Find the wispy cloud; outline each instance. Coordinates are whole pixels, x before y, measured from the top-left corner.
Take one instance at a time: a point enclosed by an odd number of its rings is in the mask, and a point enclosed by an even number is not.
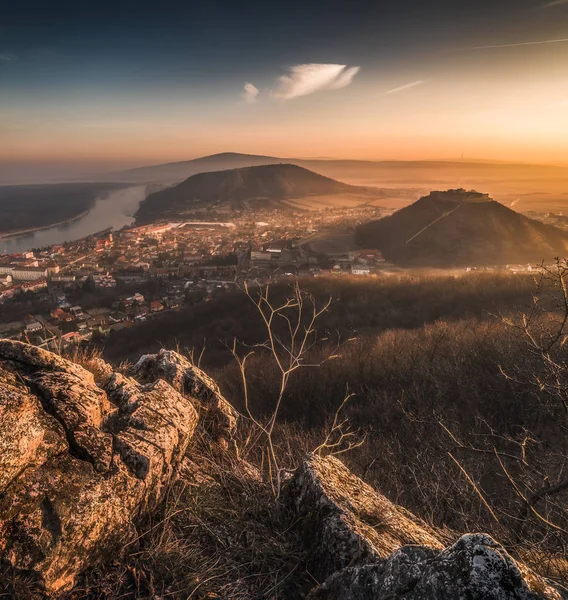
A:
[[[291,67],[286,75],[280,76],[276,87],[272,92],[272,96],[283,100],[287,100],[308,95],[320,91],[341,89],[351,84],[355,76],[360,70],[359,66],[350,67],[346,65],[332,64],[304,64]]]
[[[550,2],[548,2],[541,7],[543,8],[550,8],[561,5],[568,4],[568,0],[554,0]]]
[[[568,38],[562,38],[558,39],[555,39],[525,42],[509,44],[488,45],[465,48],[465,50],[497,49],[502,48],[510,48],[526,46],[540,45],[553,44],[564,43],[568,43]]]
[[[417,81],[410,83],[404,85],[390,90],[384,93],[387,95],[398,93],[418,86],[426,82],[423,80],[417,80]]]
[[[246,84],[245,82],[241,96],[247,103],[252,104],[257,102],[259,93],[259,89],[251,83],[247,82]]]
[[[15,56],[11,54],[7,53],[0,53],[0,62],[12,62],[15,58]]]

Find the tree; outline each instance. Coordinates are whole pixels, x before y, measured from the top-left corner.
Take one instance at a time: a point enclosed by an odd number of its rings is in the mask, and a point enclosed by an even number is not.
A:
[[[316,327],[317,320],[330,308],[332,298],[328,299],[319,305],[314,296],[302,290],[297,281],[291,287],[290,293],[281,304],[274,304],[270,294],[270,285],[251,288],[245,283],[243,289],[250,301],[254,303],[262,320],[267,337],[266,341],[255,345],[243,354],[238,351],[242,345],[234,339],[232,353],[238,365],[242,382],[246,415],[259,430],[264,438],[264,448],[266,452],[269,478],[276,497],[280,495],[282,480],[282,474],[277,454],[274,445],[273,435],[290,379],[298,369],[321,366],[322,362],[310,363],[306,360],[310,350],[319,342]],[[268,416],[264,418],[255,416],[251,409],[249,398],[249,387],[247,377],[247,362],[256,353],[261,351],[268,352],[276,365],[279,378],[277,393]],[[331,352],[324,360],[329,360],[335,353]],[[334,429],[333,436],[338,433]],[[336,421],[334,427],[340,424]]]

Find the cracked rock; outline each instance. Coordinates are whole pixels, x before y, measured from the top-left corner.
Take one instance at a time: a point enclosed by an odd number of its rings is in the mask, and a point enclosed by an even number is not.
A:
[[[70,589],[79,573],[120,548],[133,534],[133,520],[143,512],[153,509],[177,471],[197,423],[198,415],[191,402],[162,380],[145,386],[125,377],[123,386],[116,385],[122,376],[110,374],[104,388],[98,386],[92,374],[81,367],[54,354],[19,342],[0,339],[0,561],[32,574],[42,583],[47,594],[54,595]]]

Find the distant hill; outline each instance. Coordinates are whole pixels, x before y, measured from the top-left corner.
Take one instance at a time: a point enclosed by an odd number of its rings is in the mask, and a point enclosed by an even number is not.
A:
[[[388,217],[358,226],[357,239],[361,246],[380,249],[388,261],[405,265],[446,266],[539,262],[568,254],[568,233],[560,229],[528,218],[493,200],[486,194],[461,189],[442,192],[434,192]]]
[[[157,220],[176,220],[200,210],[217,209],[229,211],[250,208],[283,207],[283,201],[308,197],[355,193],[372,195],[371,191],[339,182],[291,164],[273,164],[268,165],[202,173],[192,176],[178,185],[149,195],[141,204],[135,216],[138,223],[148,223]]]
[[[266,165],[282,162],[293,162],[274,157],[226,152],[190,160],[136,168],[114,174],[114,178],[121,181],[153,182],[160,181],[179,182],[199,173],[226,170],[252,166]]]
[[[143,182],[180,182],[197,173],[281,163],[294,164],[330,177],[377,184],[378,180],[387,184],[398,184],[413,183],[439,185],[448,181],[457,184],[483,180],[495,182],[508,181],[554,179],[568,180],[568,168],[555,166],[491,162],[478,160],[446,161],[427,160],[421,161],[390,161],[319,159],[287,158],[270,156],[225,152],[190,160],[146,166],[104,175],[105,180]]]
[[[298,165],[321,175],[352,184],[398,190],[397,201],[389,204],[393,207],[400,207],[401,200],[408,202],[433,190],[464,187],[491,190],[493,197],[507,206],[514,206],[518,211],[568,212],[568,168],[559,166],[493,162],[471,159],[459,160],[390,161],[283,158],[279,157],[225,152],[192,160],[142,167],[120,172],[101,174],[98,179],[108,181],[156,183],[172,185],[180,182],[197,173],[281,163]]]

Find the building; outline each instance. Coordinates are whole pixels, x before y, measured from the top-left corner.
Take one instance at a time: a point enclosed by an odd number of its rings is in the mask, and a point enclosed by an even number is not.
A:
[[[47,288],[47,280],[44,278],[35,280],[27,281],[21,284],[21,289],[24,291],[30,291],[35,292],[41,290],[39,289]]]
[[[39,267],[26,267],[14,266],[10,274],[11,274],[14,280],[23,281],[31,281],[47,277],[48,275],[47,268]]]
[[[71,314],[76,318],[80,318],[85,316],[84,315],[82,308],[79,306],[73,306],[75,307],[71,307],[70,310]]]
[[[372,270],[368,267],[363,265],[352,265],[351,268],[351,274],[354,275],[362,276],[366,276],[370,275],[371,271]]]

